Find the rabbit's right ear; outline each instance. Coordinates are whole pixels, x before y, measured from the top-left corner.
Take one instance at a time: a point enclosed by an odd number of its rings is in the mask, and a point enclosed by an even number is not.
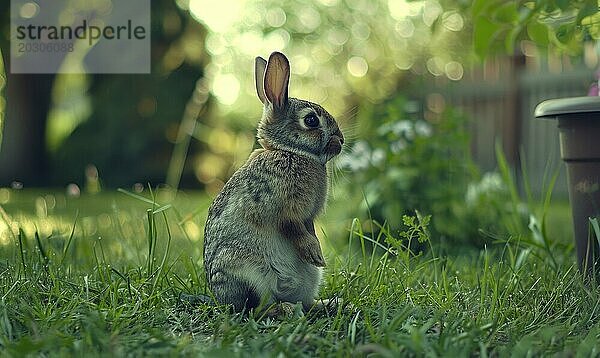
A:
[[[288,103],[288,86],[290,74],[290,69],[289,62],[285,55],[279,52],[273,52],[270,56],[268,62],[264,78],[264,88],[265,94],[269,102],[272,103],[275,109],[282,109],[286,107]]]
[[[267,64],[267,61],[261,57],[256,57],[255,62],[255,78],[256,90],[259,98],[264,105],[266,103],[267,99],[265,95],[264,84],[264,80],[265,72]]]

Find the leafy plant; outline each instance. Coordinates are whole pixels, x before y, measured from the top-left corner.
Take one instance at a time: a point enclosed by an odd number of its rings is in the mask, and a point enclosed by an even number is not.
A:
[[[341,165],[352,172],[349,187],[356,200],[362,202],[362,210],[378,222],[387,221],[393,229],[399,229],[402,215],[409,215],[416,210],[423,213],[432,215],[432,229],[434,234],[448,240],[475,243],[479,240],[478,230],[482,227],[487,229],[498,228],[497,219],[500,210],[504,210],[507,194],[502,182],[497,176],[486,175],[481,180],[477,169],[471,159],[465,118],[454,109],[447,109],[438,118],[426,120],[421,116],[418,103],[398,96],[380,104],[374,105],[359,114],[359,122],[369,124],[360,130],[362,139],[353,144],[351,153],[341,159]]]
[[[501,0],[476,0],[471,8],[473,23],[473,43],[475,51],[481,58],[502,47],[512,55],[520,40],[529,39],[542,48],[551,47],[572,54],[580,52],[582,48],[581,43],[585,38],[600,39],[600,14],[598,10],[598,2],[594,0],[534,0],[505,1]]]
[[[385,240],[394,249],[396,253],[411,247],[411,243],[416,240],[420,243],[424,243],[430,241],[430,234],[428,228],[431,219],[430,215],[423,216],[417,211],[416,216],[403,215],[402,219],[404,230],[400,231],[398,237],[396,237],[387,232]]]

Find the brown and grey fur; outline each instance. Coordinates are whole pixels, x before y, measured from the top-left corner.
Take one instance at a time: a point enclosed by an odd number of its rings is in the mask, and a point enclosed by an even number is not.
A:
[[[258,127],[257,136],[262,148],[254,151],[244,165],[236,171],[215,199],[209,210],[204,234],[204,261],[208,283],[217,301],[223,304],[231,304],[237,310],[256,307],[264,298],[270,302],[301,302],[306,310],[312,306],[316,297],[321,279],[321,269],[325,264],[313,222],[323,208],[327,194],[326,163],[341,151],[343,137],[334,118],[319,105],[306,101],[288,97],[289,63],[284,54],[272,53],[268,63],[262,58],[256,58],[256,81],[258,95],[264,105],[263,114]],[[310,128],[303,124],[304,117],[315,113],[320,123],[319,128]]]

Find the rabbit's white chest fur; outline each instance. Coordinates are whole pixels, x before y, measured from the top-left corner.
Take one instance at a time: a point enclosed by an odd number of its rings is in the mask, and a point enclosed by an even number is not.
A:
[[[262,292],[271,294],[276,301],[295,302],[301,302],[306,306],[311,306],[318,292],[322,274],[322,269],[305,262],[300,258],[289,241],[275,233],[272,237],[262,236],[265,241],[264,263],[267,265],[259,271],[255,270],[250,270],[248,279]]]

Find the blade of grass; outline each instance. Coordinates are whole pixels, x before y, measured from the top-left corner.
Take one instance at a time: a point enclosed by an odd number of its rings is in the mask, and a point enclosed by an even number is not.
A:
[[[157,214],[169,209],[173,207],[172,206],[171,204],[167,204],[153,211],[153,214]]]
[[[558,168],[552,176],[545,194],[542,210],[541,225],[541,232],[546,251],[548,255],[551,259],[555,268],[558,268],[558,263],[556,259],[553,251],[551,248],[551,244],[548,236],[547,225],[547,216],[549,209],[554,188],[556,182],[559,174],[559,170]]]
[[[35,234],[36,243],[44,262],[44,267],[47,269],[49,263],[49,259],[44,249],[40,239],[38,231],[36,230],[34,236]]]
[[[364,200],[367,207],[367,211],[368,213],[371,232],[371,237],[375,237],[374,231],[374,227],[373,222],[374,223],[373,217],[370,208],[370,204],[368,200],[367,196],[363,189],[361,187],[361,191],[363,196],[363,200]],[[363,239],[361,236],[361,247],[363,258],[363,264],[366,265],[366,253]]]
[[[591,228],[596,237],[596,241],[600,247],[600,225],[597,217],[591,218],[590,216],[589,220]]]
[[[534,201],[528,174],[526,162],[525,157],[525,153],[521,147],[520,154],[520,165],[522,178],[523,186],[529,208],[534,208]]]
[[[168,223],[166,213],[162,212],[165,225],[167,232],[167,241],[165,250],[159,269],[159,271],[153,283],[152,291],[150,292],[154,292],[156,286],[164,271],[164,269],[170,250],[171,241],[172,237],[170,228]]]
[[[59,266],[62,266],[71,243],[74,237],[74,233],[79,214],[79,211],[77,211],[70,235],[66,245],[63,251],[63,253]]]
[[[182,260],[186,268],[186,270],[190,275],[191,283],[190,290],[194,284],[198,287],[200,287],[202,282],[204,281],[200,276],[197,269],[197,265],[192,261],[192,257],[191,256],[187,256],[187,260]]]
[[[512,222],[514,232],[520,232],[520,228],[518,216],[518,203],[520,202],[520,198],[516,186],[516,184],[511,173],[511,170],[502,149],[502,147],[499,141],[496,141],[495,146],[496,157],[501,175],[504,181],[508,187],[511,199],[511,213],[510,217]]]
[[[24,274],[26,273],[26,266],[24,257],[23,240],[24,233],[22,229],[20,228],[19,227],[18,238],[19,248],[20,252],[20,256]]]
[[[98,273],[100,280],[101,281],[106,281],[104,280],[103,271],[101,270],[101,266],[96,249],[96,245],[98,244],[98,241],[95,241],[92,247],[92,250],[95,264],[96,270],[97,274]]]
[[[148,245],[148,249],[147,268],[147,272],[149,275],[152,270],[153,250],[154,246],[154,217],[151,209],[147,209],[148,231],[147,237]]]
[[[154,206],[162,206],[159,204],[154,200],[149,199],[140,195],[130,192],[121,188],[118,188],[117,191],[137,200],[141,201],[145,203],[150,204]]]
[[[348,240],[348,253],[346,262],[347,264],[347,269],[349,273],[351,263],[352,261],[352,242],[354,237],[357,232],[357,228],[359,229],[362,234],[362,227],[359,219],[358,218],[354,218],[351,223],[349,235]]]
[[[126,276],[116,269],[117,268],[111,267],[111,271],[115,273],[127,284],[129,297],[132,298],[131,286],[131,282],[130,281],[129,276]]]
[[[385,235],[390,235],[389,230],[389,226],[385,220],[383,224],[379,224],[378,222],[372,222],[380,228],[379,232],[376,239],[375,239],[374,243],[376,246],[380,246],[380,244],[381,238],[387,236]],[[374,247],[372,251],[370,259],[369,266],[372,267],[376,257],[376,247]]]
[[[395,253],[387,247],[367,236],[362,233],[362,229],[358,230],[360,231],[354,231],[353,234],[364,240],[368,241],[374,245],[386,251],[386,253],[393,255],[391,256],[396,256],[396,253]],[[364,253],[367,250],[363,250]],[[358,221],[358,219],[353,219]]]

